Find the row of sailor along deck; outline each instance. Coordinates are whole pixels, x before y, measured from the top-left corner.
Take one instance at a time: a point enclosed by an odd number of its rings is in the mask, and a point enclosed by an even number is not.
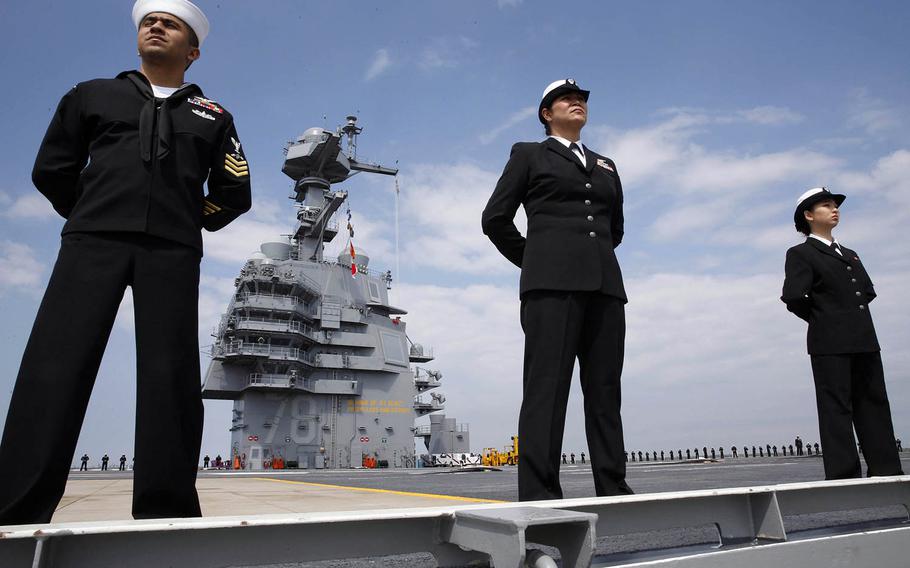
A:
[[[906,519],[910,504],[910,476],[893,477],[583,499],[435,508],[189,519],[169,519],[103,523],[79,523],[0,527],[0,557],[8,568],[61,566],[101,568],[128,565],[138,568],[172,565],[205,567],[281,564],[420,553],[431,553],[439,566],[493,565],[497,568],[521,568],[527,564],[529,544],[553,547],[565,568],[595,566],[728,567],[827,568],[833,566],[906,568],[910,554],[910,525]],[[598,539],[609,541],[630,534],[706,525],[716,526],[718,543],[713,547],[646,549],[613,557],[597,555]],[[799,533],[788,529],[789,519],[803,514],[899,506],[903,516],[868,526]],[[536,564],[544,567],[549,559],[536,552]]]

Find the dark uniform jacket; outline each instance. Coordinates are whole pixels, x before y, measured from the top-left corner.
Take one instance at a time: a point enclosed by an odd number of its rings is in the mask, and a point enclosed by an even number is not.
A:
[[[587,167],[583,166],[576,156],[558,141],[549,138],[539,143],[518,143],[513,146],[510,158],[483,213],[482,220],[483,231],[503,255],[521,269],[520,295],[532,290],[598,291],[627,301],[620,269],[614,251],[623,238],[622,186],[614,162],[585,148]],[[519,204],[524,206],[528,221],[527,237],[521,236],[513,220]]]
[[[789,249],[786,256],[785,278],[781,300],[786,303],[788,310],[808,322],[807,346],[810,355],[824,355],[872,352],[880,350],[868,305],[876,296],[872,282],[856,253],[840,245],[843,256],[817,239],[810,237],[803,243]]]
[[[49,200],[57,212],[67,219],[62,233],[109,231],[142,232],[202,249],[200,229],[219,230],[251,207],[249,171],[230,113],[216,103],[204,98],[199,86],[186,84],[168,99],[155,99],[147,79],[137,71],[127,71],[112,79],[97,79],[78,84],[61,101],[41,145],[32,174],[34,184]],[[208,180],[208,196],[203,190]]]

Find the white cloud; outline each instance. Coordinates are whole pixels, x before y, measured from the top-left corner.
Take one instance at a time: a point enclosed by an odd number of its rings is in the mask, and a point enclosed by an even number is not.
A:
[[[430,44],[422,50],[418,59],[418,66],[425,71],[430,71],[445,68],[455,68],[461,64],[466,53],[478,47],[479,43],[472,39],[464,36],[456,37],[440,37],[433,40]]]
[[[651,125],[622,131],[594,126],[590,140],[595,148],[602,147],[606,153],[616,159],[622,178],[629,208],[660,196],[664,204],[657,209],[649,235],[658,240],[669,240],[685,235],[703,240],[716,240],[724,230],[765,230],[770,219],[776,227],[779,208],[765,209],[759,214],[752,210],[745,228],[741,219],[731,219],[731,215],[748,202],[753,208],[757,196],[776,197],[778,187],[799,188],[828,180],[842,167],[842,160],[834,156],[800,147],[753,154],[732,149],[714,150],[698,143],[699,136],[714,129],[737,124],[762,126],[781,124],[800,120],[801,116],[791,110],[774,107],[758,107],[746,110],[717,113],[687,109],[668,109],[660,113],[663,119]],[[647,194],[639,193],[639,188],[647,187]]]
[[[780,107],[769,105],[764,105],[747,109],[725,110],[713,110],[690,107],[669,107],[658,110],[656,116],[679,117],[686,117],[700,124],[717,124],[721,125],[738,124],[751,124],[767,126],[776,126],[799,123],[805,120],[805,116],[800,113],[786,107]]]
[[[474,274],[507,273],[512,265],[504,260],[480,229],[481,214],[499,175],[469,164],[429,165],[419,166],[402,175],[402,226],[408,230],[402,233],[403,255],[410,262],[418,266],[432,267],[446,271]],[[521,210],[515,222],[523,232],[526,224]]]
[[[592,145],[607,149],[608,153],[616,158],[624,180],[647,181],[654,178],[665,182],[664,187],[676,194],[680,187],[689,191],[741,191],[747,188],[761,187],[774,182],[831,170],[839,161],[827,155],[801,148],[765,153],[757,155],[737,154],[731,151],[712,151],[695,142],[697,136],[715,125],[742,123],[767,125],[796,120],[801,116],[792,111],[775,107],[758,107],[748,110],[714,114],[684,109],[666,109],[660,113],[665,119],[654,124],[624,131],[601,127],[592,128]]]
[[[869,94],[867,89],[855,89],[849,96],[847,124],[852,127],[862,130],[869,136],[877,137],[892,131],[901,130],[904,120],[901,112],[884,101]]]
[[[392,63],[391,58],[387,49],[383,48],[378,50],[377,50],[371,63],[365,74],[364,79],[366,81],[371,81],[386,71]]]
[[[17,288],[26,289],[40,284],[43,280],[43,275],[46,267],[40,262],[36,260],[36,252],[27,245],[3,239],[0,243],[0,293]]]
[[[352,206],[352,224],[355,234],[353,241],[356,249],[359,253],[367,255],[371,260],[370,266],[375,269],[389,269],[394,259],[394,227],[380,221],[364,215],[360,209]],[[346,220],[343,213],[339,213],[339,232],[335,239],[325,245],[324,258],[331,261],[336,260],[339,255],[347,250],[348,242],[348,236],[346,230]]]
[[[755,196],[746,196],[745,190],[764,188],[780,182],[797,182],[809,179],[821,179],[839,165],[839,160],[830,156],[799,148],[762,154],[756,156],[711,154],[702,150],[694,151],[678,172],[678,180],[683,188],[694,193],[711,192],[729,192],[736,193],[753,200]]]
[[[910,150],[900,149],[879,159],[874,165],[869,172],[859,172],[855,171],[841,172],[835,180],[837,187],[849,188],[852,194],[857,192],[874,196],[879,195],[891,201],[896,205],[904,204],[910,206],[907,202],[907,197],[910,193]]]
[[[31,192],[19,196],[14,199],[4,194],[2,201],[4,203],[5,209],[1,216],[14,219],[34,219],[41,220],[55,218],[59,216],[44,196],[37,192]]]
[[[221,230],[214,232],[203,231],[204,253],[206,258],[219,261],[238,268],[248,259],[250,254],[258,252],[260,244],[293,232],[294,209],[285,201],[281,202],[270,200],[259,199],[254,201],[252,209]]]
[[[229,302],[236,289],[233,277],[219,277],[203,274],[200,279],[199,294],[199,327],[200,345],[204,347],[212,343],[211,333],[218,327],[222,315],[226,310]]]
[[[517,291],[510,287],[475,285],[462,288],[432,285],[402,285],[399,291],[402,304],[410,312],[405,318],[409,339],[432,349],[437,359],[421,367],[440,370],[443,374],[441,391],[447,395],[446,415],[471,424],[472,446],[476,451],[484,447],[505,445],[509,431],[515,433],[521,390],[523,336],[518,322],[519,306]]]
[[[537,117],[537,106],[528,106],[512,114],[502,123],[479,135],[478,138],[481,144],[487,145],[497,138],[501,133],[526,120],[531,117]]]
[[[802,122],[806,117],[790,109],[780,107],[768,106],[761,106],[750,109],[739,111],[736,114],[746,121],[757,124],[768,125],[796,124]]]

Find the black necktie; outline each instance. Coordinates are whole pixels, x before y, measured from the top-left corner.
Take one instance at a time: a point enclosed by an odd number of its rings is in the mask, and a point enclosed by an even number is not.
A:
[[[574,142],[571,142],[569,146],[570,151],[576,152],[581,155],[584,156],[584,154],[579,145]],[[578,157],[577,154],[576,157]]]
[[[839,254],[839,255],[843,256],[842,251],[841,253],[840,248],[836,242],[832,242],[830,246],[830,247],[834,252]]]

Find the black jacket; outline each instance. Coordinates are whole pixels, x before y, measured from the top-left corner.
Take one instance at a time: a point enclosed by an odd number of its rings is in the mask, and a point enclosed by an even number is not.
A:
[[[855,252],[840,245],[842,256],[815,238],[808,238],[806,242],[788,249],[786,257],[785,278],[781,300],[786,303],[788,310],[808,322],[807,347],[810,355],[823,355],[874,352],[880,350],[868,304],[876,297],[872,282]]]
[[[520,295],[533,290],[598,291],[627,301],[621,273],[614,251],[623,238],[623,201],[622,186],[614,162],[585,148],[586,168],[575,155],[558,141],[549,138],[539,143],[518,143],[513,146],[510,158],[483,213],[482,220],[483,231],[506,258],[521,268]],[[522,236],[512,220],[520,204],[524,206],[528,221],[527,237]]]
[[[127,71],[112,79],[97,79],[78,84],[62,98],[41,145],[32,174],[34,184],[49,200],[57,212],[67,219],[62,233],[109,231],[143,232],[202,249],[200,229],[219,230],[251,207],[249,171],[230,113],[205,97],[197,85],[187,84],[167,99],[155,99],[147,79],[137,71]],[[204,194],[203,184],[208,180],[208,195]]]

